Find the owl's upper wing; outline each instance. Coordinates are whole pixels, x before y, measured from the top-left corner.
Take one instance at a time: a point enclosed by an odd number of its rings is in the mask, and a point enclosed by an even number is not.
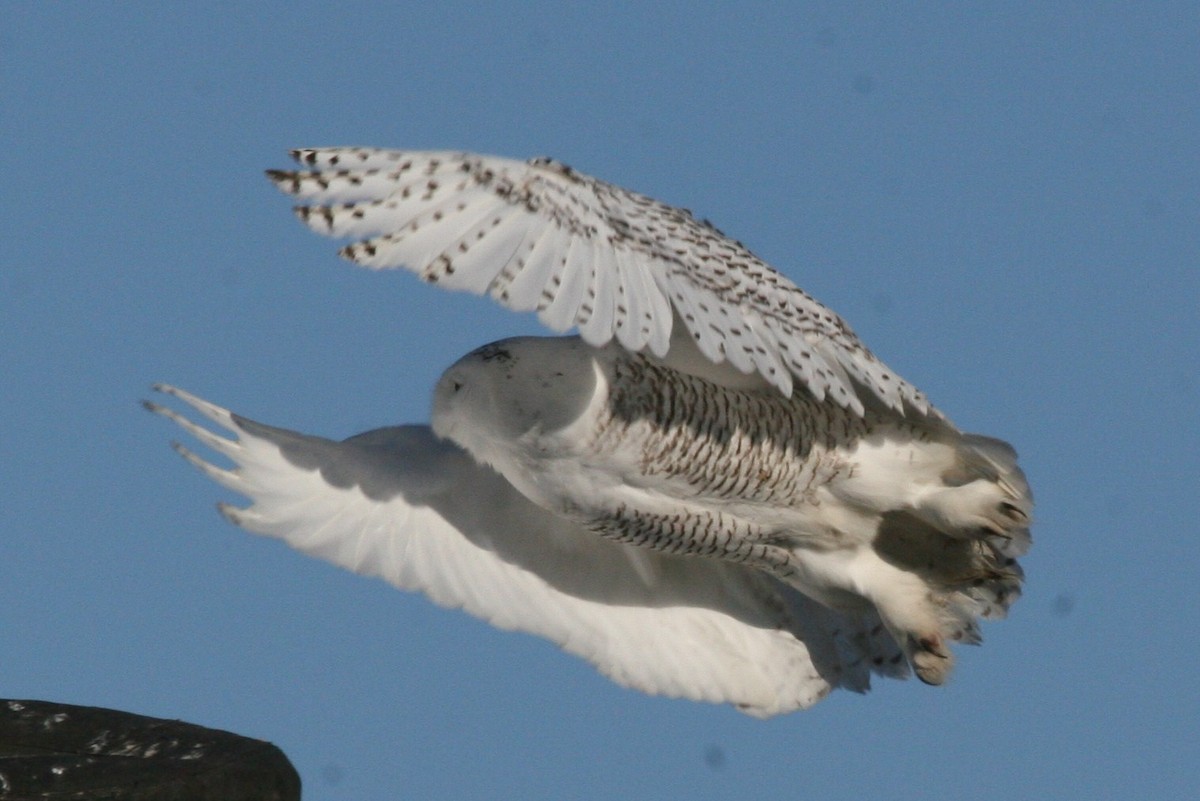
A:
[[[357,148],[293,150],[292,156],[313,171],[267,171],[276,186],[311,205],[297,207],[298,216],[319,233],[362,240],[343,248],[342,255],[362,265],[378,268],[408,267],[429,282],[491,296],[513,310],[536,310],[545,325],[560,333],[576,325],[586,342],[599,346],[615,338],[627,349],[666,355],[674,317],[681,319],[702,354],[715,364],[727,361],[743,373],[757,373],[789,396],[797,379],[816,397],[862,413],[864,391],[896,410],[929,410],[924,394],[892,372],[864,346],[844,321],[746,249],[688,212],[587,176],[553,160],[538,159],[528,162],[453,152],[412,152]]]
[[[337,442],[258,424],[175,388],[159,386],[235,436],[227,439],[159,404],[146,404],[234,463],[233,470],[216,467],[179,444],[175,447],[208,477],[253,501],[248,508],[219,507],[229,520],[251,531],[282,539],[295,548],[362,574],[380,577],[401,589],[422,591],[441,606],[460,607],[498,627],[541,635],[593,664],[618,683],[647,692],[736,705],[748,713],[766,716],[808,707],[836,686],[866,690],[871,671],[900,675],[906,668],[893,643],[873,630],[876,621],[845,617],[739,565],[658,554],[596,537],[530,503],[499,476],[423,426],[386,427]]]

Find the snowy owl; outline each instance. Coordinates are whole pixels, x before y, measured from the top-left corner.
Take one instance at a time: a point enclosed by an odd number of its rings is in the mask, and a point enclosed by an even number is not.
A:
[[[1020,592],[1022,572],[1015,560],[1029,547],[1032,498],[1012,448],[999,440],[962,433],[919,392],[868,351],[844,321],[735,241],[685,211],[589,177],[551,159],[519,161],[460,153],[330,148],[293,151],[303,170],[267,172],[277,187],[302,201],[296,214],[318,233],[355,240],[341,254],[367,268],[408,268],[428,282],[485,295],[514,310],[535,310],[548,328],[577,336],[509,339],[483,346],[451,365],[434,388],[431,424],[381,428],[338,442],[256,423],[171,386],[156,386],[211,422],[221,433],[159,403],[146,404],[233,464],[221,468],[178,444],[178,451],[210,478],[252,501],[248,508],[219,506],[229,521],[350,569],[463,609],[499,627],[541,635],[588,661],[619,684],[653,693],[728,704],[763,717],[808,707],[838,687],[865,692],[873,673],[943,684],[955,664],[950,643],[979,643],[978,619],[1003,617]]]

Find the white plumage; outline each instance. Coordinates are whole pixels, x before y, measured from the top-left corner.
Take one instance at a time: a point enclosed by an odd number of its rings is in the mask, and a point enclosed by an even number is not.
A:
[[[1010,447],[997,440],[959,433],[921,394],[868,352],[845,323],[745,249],[687,212],[587,177],[551,160],[521,162],[466,154],[323,148],[292,153],[314,171],[268,173],[277,186],[307,202],[296,211],[317,232],[359,239],[341,252],[366,267],[409,267],[427,281],[490,296],[516,310],[535,310],[552,330],[578,329],[579,337],[509,339],[473,351],[445,372],[435,391],[432,424],[375,430],[339,443],[254,423],[174,388],[162,387],[234,437],[219,436],[159,404],[147,404],[235,464],[218,469],[180,445],[180,451],[211,478],[253,501],[248,509],[221,506],[230,521],[361,573],[377,576],[508,628],[539,634],[590,661],[613,680],[645,691],[736,705],[762,717],[807,707],[836,687],[865,691],[872,672],[942,683],[953,667],[949,641],[979,642],[978,617],[1000,617],[1019,594],[1033,500]]]

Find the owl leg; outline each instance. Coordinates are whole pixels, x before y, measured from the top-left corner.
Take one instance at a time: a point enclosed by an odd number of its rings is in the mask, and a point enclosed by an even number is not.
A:
[[[904,652],[917,677],[926,684],[941,685],[947,680],[955,664],[955,658],[949,647],[947,634],[938,605],[934,602],[927,589],[922,588],[919,595],[914,597],[910,594],[902,598],[892,592],[874,593],[876,609],[888,630]]]
[[[789,578],[795,586],[821,602],[834,608],[848,608],[854,603],[868,603],[875,608],[889,633],[903,651],[915,674],[925,683],[936,685],[944,683],[953,669],[955,661],[949,647],[949,640],[962,638],[962,626],[949,618],[945,604],[940,603],[934,589],[919,576],[888,561],[873,549],[865,547],[853,550],[816,552],[811,550],[794,551],[791,566],[796,570]]]
[[[865,553],[859,562],[867,568],[861,585],[865,595],[873,602],[884,624],[903,651],[917,677],[926,684],[941,685],[947,680],[955,665],[955,658],[949,647],[949,640],[961,638],[960,626],[948,617],[948,610],[934,589],[921,577],[888,562],[873,550]]]
[[[984,479],[979,479],[963,485],[943,487],[923,495],[913,507],[913,513],[919,518],[943,533],[956,539],[986,539],[995,542],[1001,552],[1022,553],[1028,545],[1030,516],[1028,499],[1014,495],[1004,484]]]

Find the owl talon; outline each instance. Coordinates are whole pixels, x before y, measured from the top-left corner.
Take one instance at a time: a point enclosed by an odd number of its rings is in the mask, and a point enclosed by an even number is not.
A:
[[[943,684],[949,676],[954,666],[954,655],[945,645],[943,638],[937,635],[926,637],[914,637],[910,639],[910,659],[915,673],[922,682],[935,686]]]

